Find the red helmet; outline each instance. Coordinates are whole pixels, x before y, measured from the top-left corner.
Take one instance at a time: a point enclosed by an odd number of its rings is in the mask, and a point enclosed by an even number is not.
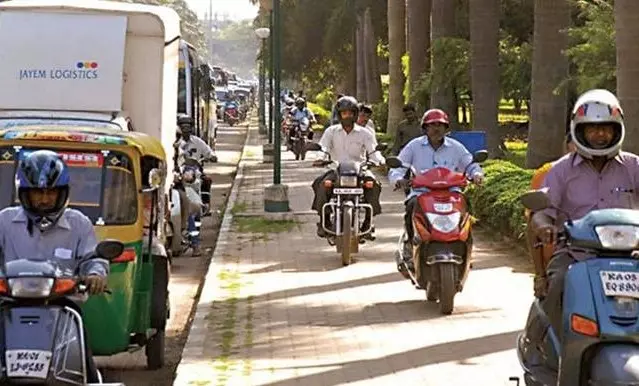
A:
[[[444,111],[440,109],[430,109],[423,114],[422,121],[422,126],[424,129],[426,125],[436,123],[442,123],[449,127],[449,123],[450,124],[448,115]]]

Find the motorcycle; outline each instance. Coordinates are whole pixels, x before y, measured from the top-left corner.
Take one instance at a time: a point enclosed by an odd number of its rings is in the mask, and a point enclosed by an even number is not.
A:
[[[124,250],[123,242],[106,240],[98,244],[94,255],[79,260],[71,259],[32,260],[27,257],[5,263],[3,271],[0,275],[0,309],[3,327],[4,353],[0,356],[3,366],[0,374],[0,385],[87,385],[87,373],[85,355],[85,340],[82,317],[74,303],[74,297],[86,293],[86,287],[82,282],[79,268],[83,263],[95,257],[112,260],[121,255]],[[88,385],[106,385],[101,382]],[[125,385],[121,383],[111,383],[110,385]]]
[[[300,120],[293,119],[291,126],[292,133],[291,131],[292,150],[295,155],[295,160],[305,160],[306,152],[306,147],[310,126],[310,121],[306,116]]]
[[[530,310],[526,330],[517,339],[517,350],[519,361],[524,373],[525,384],[529,386],[554,385],[639,385],[639,253],[639,211],[627,209],[595,209],[579,220],[572,221],[569,216],[558,236],[558,242],[569,249],[584,250],[592,253],[592,258],[572,264],[566,274],[563,295],[562,342],[542,307],[539,299],[535,299]],[[523,205],[534,212],[552,207],[546,192],[541,189],[525,193],[521,198]]]
[[[331,183],[332,193],[329,202],[323,205],[320,223],[328,235],[327,240],[330,246],[336,246],[337,253],[341,254],[342,265],[346,266],[352,264],[352,254],[358,253],[360,244],[365,242],[364,237],[372,232],[374,228],[372,220],[373,216],[373,209],[370,204],[363,202],[364,189],[371,189],[374,185],[373,181],[363,181],[364,174],[370,164],[368,157],[372,154],[367,154],[367,160],[362,162],[351,161],[338,163],[336,169],[338,178],[336,186]],[[307,145],[306,150],[315,151],[322,151],[321,146],[314,142]],[[367,217],[371,219],[369,227],[360,231],[362,221]],[[387,148],[387,144],[377,144],[375,151],[382,151]],[[326,214],[327,210],[334,228],[327,226]],[[337,161],[331,161],[329,153],[329,159],[323,162],[323,167]]]
[[[471,230],[473,221],[468,209],[467,202],[462,190],[468,183],[467,170],[471,165],[485,161],[489,155],[485,150],[475,152],[472,162],[462,174],[442,167],[433,168],[421,173],[409,165],[404,165],[398,157],[389,157],[386,162],[389,167],[396,168],[402,167],[410,170],[413,177],[411,183],[412,189],[419,193],[416,206],[412,216],[412,222],[414,231],[414,240],[410,240],[412,247],[412,256],[404,256],[404,245],[408,238],[405,228],[399,239],[396,256],[399,272],[419,289],[425,289],[427,301],[439,301],[440,312],[445,315],[451,314],[454,308],[454,297],[462,290],[471,268],[472,238]]]
[[[238,104],[235,102],[228,102],[225,107],[224,112],[224,121],[227,123],[231,126],[233,126],[239,122],[239,113]]]

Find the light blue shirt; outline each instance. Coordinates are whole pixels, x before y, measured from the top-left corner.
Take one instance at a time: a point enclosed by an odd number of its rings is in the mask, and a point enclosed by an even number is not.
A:
[[[458,141],[449,137],[445,137],[442,145],[436,151],[429,143],[427,136],[422,136],[412,140],[403,148],[398,157],[405,165],[410,165],[414,167],[417,173],[422,173],[427,170],[437,167],[443,167],[456,172],[463,172],[472,161],[473,157],[471,153]],[[406,168],[395,168],[390,170],[388,176],[389,180],[392,185],[404,177],[407,170]],[[477,164],[473,164],[468,171],[469,175],[483,174],[481,167]],[[411,198],[419,193],[412,190],[407,199]]]
[[[96,237],[91,220],[79,211],[74,209],[67,209],[52,228],[42,232],[34,226],[32,236],[27,229],[27,216],[21,206],[4,208],[0,213],[0,247],[4,255],[5,262],[20,259],[46,260],[53,259],[79,259],[94,252],[97,245]],[[102,259],[91,259],[82,266],[83,275],[96,274],[102,276],[108,275],[109,269],[109,263]]]

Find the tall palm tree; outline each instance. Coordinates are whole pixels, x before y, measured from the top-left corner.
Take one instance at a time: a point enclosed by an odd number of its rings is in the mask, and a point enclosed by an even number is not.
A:
[[[412,91],[414,86],[418,83],[422,74],[428,70],[430,66],[430,20],[432,3],[431,0],[408,0],[407,5],[407,22],[408,26],[407,31],[408,51],[410,56],[409,75],[409,80],[410,90]]]
[[[432,70],[436,77],[445,76],[446,70],[446,64],[442,59],[445,55],[438,53],[443,48],[437,43],[441,43],[442,39],[455,37],[456,33],[455,22],[456,1],[446,0],[432,0],[431,19],[431,40],[432,62]],[[440,85],[434,84],[431,91],[431,108],[441,108],[448,113],[450,118],[452,127],[457,129],[458,115],[455,105],[454,90],[450,87],[437,87]]]
[[[569,67],[568,58],[562,53],[568,46],[568,37],[565,32],[571,22],[571,6],[569,0],[535,0],[534,7],[534,23],[531,100],[531,118],[529,132],[526,166],[530,168],[536,168],[561,156],[563,149],[563,139],[566,128],[566,120],[567,98],[565,89],[558,89],[561,82],[567,78]]]
[[[501,156],[502,152],[500,148],[501,141],[498,124],[498,110],[500,91],[499,46],[500,0],[474,0],[469,3],[470,40],[471,52],[471,85],[473,100],[473,124],[476,129],[485,130],[487,134],[488,150],[492,156]]]
[[[401,119],[402,113],[402,108],[404,101],[403,92],[405,81],[402,66],[402,57],[405,53],[406,27],[405,21],[406,7],[405,0],[388,0],[388,18],[389,52],[389,98],[388,103],[389,109],[387,125],[387,132],[394,134]]]
[[[639,36],[639,10],[637,2],[632,0],[615,0],[614,4],[615,20],[616,46],[617,68],[617,90],[624,113],[626,132],[626,137],[624,143],[624,149],[639,154],[639,129],[637,121],[639,117],[639,52],[637,48],[637,36]]]
[[[365,58],[365,65],[367,88],[368,93],[366,98],[369,103],[379,103],[382,99],[382,92],[380,72],[378,64],[377,45],[377,41],[375,37],[375,33],[372,20],[370,7],[367,7],[364,16],[364,45],[366,57]]]

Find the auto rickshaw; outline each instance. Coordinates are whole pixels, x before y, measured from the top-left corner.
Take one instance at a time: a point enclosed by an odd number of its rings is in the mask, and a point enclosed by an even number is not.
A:
[[[169,314],[169,302],[168,289],[170,265],[164,245],[164,232],[165,190],[167,167],[165,152],[160,142],[149,135],[110,128],[110,123],[84,121],[74,122],[64,125],[57,120],[56,124],[23,122],[18,126],[4,125],[5,129],[0,129],[0,190],[0,208],[18,204],[14,182],[16,167],[20,159],[30,152],[39,149],[48,149],[58,152],[69,167],[71,179],[69,206],[81,211],[92,220],[99,241],[107,238],[121,240],[126,246],[121,256],[112,261],[108,284],[111,293],[91,297],[83,306],[84,318],[94,356],[112,355],[145,347],[148,369],[158,369],[164,365],[165,328]]]

